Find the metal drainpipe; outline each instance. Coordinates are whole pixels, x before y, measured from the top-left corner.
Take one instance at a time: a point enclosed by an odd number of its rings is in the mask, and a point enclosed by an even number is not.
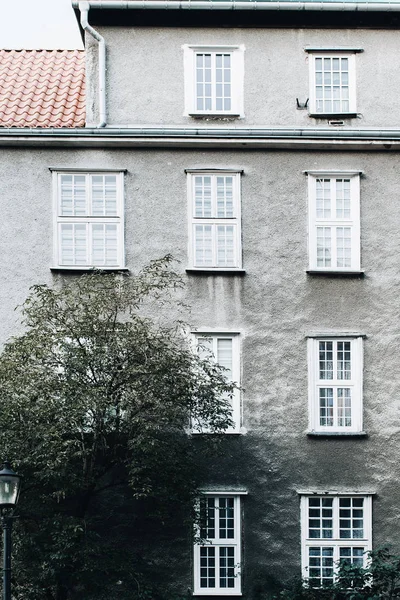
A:
[[[99,69],[99,105],[100,121],[97,127],[101,128],[105,127],[107,122],[106,105],[106,54],[105,39],[88,23],[88,14],[90,7],[89,2],[79,2],[79,9],[81,14],[81,18],[80,22],[83,29],[89,33],[98,43]]]

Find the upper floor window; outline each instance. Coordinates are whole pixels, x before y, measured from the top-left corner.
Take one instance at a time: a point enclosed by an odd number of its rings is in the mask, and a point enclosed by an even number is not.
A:
[[[72,172],[60,172],[55,174],[55,202],[56,206],[54,247],[55,267],[78,269],[95,267],[102,268],[124,268],[123,213],[123,173],[101,172],[90,173]]]
[[[189,260],[192,267],[202,269],[210,269],[233,270],[241,268],[241,239],[240,216],[240,173],[235,172],[189,171],[188,176],[188,189],[190,222],[189,227]]]
[[[360,195],[359,172],[326,173],[308,172],[309,202],[309,267],[311,271],[354,272],[360,272]]]
[[[311,587],[319,588],[333,584],[341,561],[364,567],[367,558],[365,553],[372,549],[372,499],[370,495],[350,495],[322,495],[302,496],[301,501],[302,564],[303,576],[307,579]]]
[[[309,338],[309,360],[310,430],[318,432],[362,432],[362,337],[352,338],[344,337],[342,338]]]
[[[218,115],[243,116],[243,66],[244,46],[192,46],[184,45],[185,74],[185,115]]]
[[[199,535],[200,541],[194,545],[194,595],[230,595],[241,595],[241,579],[240,572],[241,550],[240,495],[222,493],[217,495],[211,494],[205,494],[199,499],[200,517]]]
[[[196,332],[196,340],[199,353],[206,358],[211,356],[219,365],[225,369],[224,374],[228,380],[240,384],[240,358],[239,335],[230,333],[214,333]],[[227,433],[238,433],[240,429],[240,390],[236,389],[233,396],[230,400],[232,405],[232,419],[234,422],[234,426],[226,430]]]
[[[356,49],[345,51],[329,49],[321,49],[305,48],[310,54],[310,114],[315,115],[344,115],[356,114],[356,80],[355,67],[356,53],[361,49]]]

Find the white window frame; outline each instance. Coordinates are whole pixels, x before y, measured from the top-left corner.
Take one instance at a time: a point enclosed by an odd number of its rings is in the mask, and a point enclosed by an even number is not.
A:
[[[186,170],[187,176],[188,216],[189,216],[188,229],[189,234],[188,239],[189,243],[188,252],[190,268],[195,270],[224,271],[235,271],[242,268],[241,225],[241,171],[225,169],[217,170],[218,169],[192,170]],[[196,176],[210,176],[212,181],[212,203],[215,210],[216,204],[216,185],[217,177],[221,176],[224,177],[229,176],[233,178],[233,196],[234,216],[225,218],[211,217],[199,217],[195,216],[195,180]],[[217,240],[215,232],[218,225],[232,225],[236,231],[234,238],[234,255],[235,257],[233,266],[217,265]],[[195,233],[195,229],[196,225],[211,225],[213,233],[212,256],[212,264],[208,265],[196,264]]]
[[[333,50],[332,49],[326,50],[321,49],[317,50],[305,49],[310,54],[309,59],[310,93],[309,91],[310,103],[310,115],[319,117],[341,115],[343,116],[356,114],[357,110],[356,97],[356,52],[360,50],[349,51]],[[348,86],[349,92],[349,111],[340,110],[336,111],[317,110],[316,85],[316,59],[323,59],[326,58],[348,58],[349,78]]]
[[[233,499],[234,519],[234,538],[219,538],[218,521],[218,509],[215,510],[215,529],[216,537],[208,540],[202,540],[194,544],[194,596],[241,596],[241,521],[241,498],[246,492],[238,493],[230,491],[226,492],[220,492],[216,493],[212,492],[202,492],[202,499],[215,498],[217,507],[221,498],[226,498]],[[234,587],[225,588],[220,586],[219,573],[220,563],[219,565],[220,548],[234,548]],[[201,557],[201,550],[204,548],[215,548],[215,587],[201,587],[200,577]],[[196,537],[200,537],[200,529],[197,525],[196,532]],[[198,508],[200,511],[200,499],[198,502]]]
[[[184,57],[185,93],[185,101],[184,116],[219,116],[244,117],[243,87],[244,85],[244,45],[183,45]],[[217,110],[215,105],[216,99],[215,76],[214,68],[212,74],[212,102],[213,106],[211,110],[198,110],[196,106],[197,101],[196,84],[196,56],[199,54],[211,54],[214,61],[216,54],[231,54],[231,110]]]
[[[76,270],[96,269],[107,270],[125,269],[124,236],[124,171],[106,170],[52,169],[53,173],[54,238],[53,247],[53,265],[55,269]],[[86,189],[89,207],[91,207],[92,193],[91,178],[96,175],[116,177],[116,192],[117,208],[115,216],[95,216],[89,213],[83,216],[62,216],[61,211],[61,178],[66,175],[86,177]],[[114,265],[94,264],[92,259],[91,228],[92,224],[115,224],[117,231],[117,259]],[[63,264],[61,258],[61,228],[62,224],[69,225],[77,224],[86,226],[87,235],[86,239],[87,263],[79,265],[73,264]]]
[[[302,575],[305,579],[309,579],[309,548],[333,548],[334,579],[335,581],[337,572],[340,554],[340,548],[362,548],[364,552],[368,552],[372,550],[372,494],[363,492],[349,492],[345,492],[308,494],[301,494],[301,501],[300,505],[301,517],[301,550],[302,558],[301,563]],[[363,499],[363,538],[357,538],[353,537],[347,538],[339,538],[339,506],[340,500],[345,498]],[[309,515],[308,511],[310,498],[319,499],[324,499],[329,498],[333,500],[332,510],[333,524],[332,538],[313,538],[309,537]],[[363,562],[366,567],[367,555],[363,553]]]
[[[362,379],[363,367],[363,338],[359,336],[340,336],[325,335],[327,336],[309,337],[308,342],[309,416],[309,431],[323,433],[362,433],[363,419],[363,383]],[[333,355],[334,359],[333,366],[334,376],[337,371],[335,368],[337,356],[337,342],[350,342],[351,360],[351,380],[335,378],[331,379],[319,379],[319,342],[333,342]],[[330,426],[320,425],[319,388],[333,388],[335,402],[333,407],[334,413],[334,424]],[[337,388],[351,388],[351,426],[342,426],[337,423]]]
[[[360,171],[308,171],[308,187],[309,209],[309,230],[308,234],[309,246],[309,270],[315,272],[360,272],[361,268],[360,241]],[[336,233],[339,228],[351,228],[351,261],[349,266],[337,266],[337,240]],[[350,217],[336,218],[336,182],[342,180],[350,180]],[[317,245],[317,236],[318,228],[330,228],[331,240],[331,266],[318,266]],[[317,217],[317,185],[320,180],[330,180],[331,217]]]
[[[202,329],[192,333],[197,351],[200,342],[202,338],[212,339],[212,351],[214,358],[216,354],[217,341],[220,339],[232,339],[232,381],[240,387],[241,375],[241,362],[240,333],[236,332],[232,332],[210,331],[210,329]],[[232,419],[234,422],[234,426],[227,428],[223,433],[234,434],[240,433],[241,429],[242,414],[241,413],[241,394],[240,389],[235,389],[232,399]]]

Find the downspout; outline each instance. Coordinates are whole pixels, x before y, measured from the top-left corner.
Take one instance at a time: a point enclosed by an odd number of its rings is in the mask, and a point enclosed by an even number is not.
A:
[[[99,113],[100,121],[97,126],[99,128],[105,127],[107,122],[106,105],[106,54],[105,39],[88,23],[88,14],[90,7],[89,2],[79,2],[79,8],[81,15],[80,21],[82,28],[92,36],[98,43],[98,62],[99,76],[98,80],[99,84]]]

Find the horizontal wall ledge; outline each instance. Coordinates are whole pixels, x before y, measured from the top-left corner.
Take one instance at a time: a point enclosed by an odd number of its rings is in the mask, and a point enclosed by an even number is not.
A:
[[[326,46],[322,47],[312,46],[308,46],[304,48],[304,52],[315,53],[322,53],[326,52],[339,53],[359,53],[364,52],[364,49],[359,47],[335,46]]]
[[[173,147],[252,148],[290,149],[297,150],[307,149],[362,150],[391,150],[398,151],[400,147],[400,128],[392,129],[383,129],[341,128],[321,126],[300,128],[284,127],[237,127],[233,128],[215,127],[141,127],[79,128],[42,129],[16,128],[0,129],[0,146],[51,147],[92,147],[96,148],[153,147],[164,148]]]
[[[51,267],[50,271],[54,273],[67,274],[73,274],[94,273],[98,272],[105,273],[128,273],[131,271],[127,268],[117,267]]]
[[[247,272],[243,269],[201,269],[187,268],[186,273],[193,275],[219,276],[225,276],[227,275],[232,276],[236,275],[240,276],[244,276]]]
[[[247,489],[243,488],[237,488],[229,486],[227,487],[215,487],[210,486],[209,488],[204,489],[200,489],[199,492],[204,495],[248,495]]]
[[[364,431],[358,432],[317,432],[311,431],[307,432],[307,436],[311,438],[364,438],[368,437],[368,433]]]
[[[345,496],[368,495],[376,495],[376,490],[367,489],[363,490],[355,489],[357,490],[350,490],[347,488],[339,489],[341,488],[336,488],[332,490],[311,488],[309,489],[302,489],[294,490],[300,495],[317,495],[321,496],[326,495],[336,495]]]
[[[306,273],[311,276],[328,277],[336,277],[334,278],[343,277],[355,277],[361,278],[365,276],[365,270],[354,271],[326,270],[307,270]]]
[[[104,168],[96,167],[79,167],[71,166],[73,167],[63,166],[58,167],[56,166],[49,166],[48,169],[52,172],[82,173],[93,173],[97,172],[102,173],[127,173],[129,169],[123,168],[114,168],[102,167]]]
[[[304,336],[307,338],[324,338],[322,339],[331,338],[358,338],[360,337],[366,339],[368,335],[362,332],[347,330],[328,330],[326,331],[311,331]],[[315,433],[319,434],[319,432],[311,431],[307,433]],[[328,432],[329,436],[332,434]],[[327,434],[323,431],[324,435]]]

